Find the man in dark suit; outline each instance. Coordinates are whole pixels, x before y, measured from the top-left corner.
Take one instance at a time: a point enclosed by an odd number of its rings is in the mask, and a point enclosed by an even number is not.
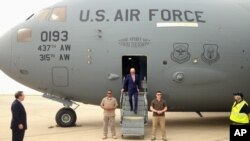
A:
[[[139,77],[136,73],[135,75],[135,69],[133,68],[130,69],[130,74],[127,75],[125,79],[122,91],[128,91],[129,99],[131,110],[132,112],[134,109],[134,113],[137,114],[138,100],[138,95],[140,87],[140,82]],[[134,96],[134,102],[135,106],[133,110],[133,107],[132,96]]]
[[[23,141],[24,135],[27,128],[27,124],[26,113],[25,109],[22,103],[21,103],[24,99],[25,97],[22,91],[17,91],[15,95],[15,99],[12,104],[11,106],[12,118],[11,122],[12,136],[12,141]]]

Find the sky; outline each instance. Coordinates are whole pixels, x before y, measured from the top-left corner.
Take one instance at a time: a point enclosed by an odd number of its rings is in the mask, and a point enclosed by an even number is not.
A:
[[[51,5],[60,0],[9,0],[5,1],[1,0],[0,9],[0,37],[9,29],[14,26],[23,21],[27,18],[33,13],[37,13],[36,12],[44,7]],[[6,75],[0,70],[0,95],[5,94],[14,94],[16,91],[21,90],[25,92],[27,94],[41,94],[41,93],[25,86],[17,82]]]

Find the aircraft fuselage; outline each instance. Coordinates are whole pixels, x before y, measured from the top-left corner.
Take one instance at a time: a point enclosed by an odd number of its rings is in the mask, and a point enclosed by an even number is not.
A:
[[[49,8],[47,17],[40,19],[36,16],[12,28],[10,32],[11,46],[8,50],[4,56],[9,56],[9,63],[0,69],[14,79],[36,90],[81,102],[98,105],[108,89],[113,90],[113,95],[119,100],[124,75],[129,72],[129,67],[134,67],[142,80],[146,78],[149,102],[155,97],[154,92],[158,90],[162,91],[167,102],[170,110],[177,111],[229,111],[234,100],[232,94],[236,92],[243,92],[246,100],[250,102],[250,62],[250,39],[250,16],[249,1],[243,4],[236,1],[187,0],[158,0],[154,1],[148,0],[128,1],[124,2],[112,0],[108,1],[93,0],[87,1],[76,0],[71,2],[64,1]],[[55,14],[65,10],[64,21],[57,21],[57,17],[52,12],[57,8]],[[28,29],[26,34],[19,37],[18,33],[24,29]]]

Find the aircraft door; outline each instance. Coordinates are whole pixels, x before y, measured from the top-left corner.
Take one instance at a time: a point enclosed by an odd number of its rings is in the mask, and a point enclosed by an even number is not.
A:
[[[127,56],[122,56],[122,82],[126,76],[126,75],[130,73],[130,68],[135,68],[135,73],[139,75],[140,82],[142,83],[143,80],[147,80],[147,57],[145,56],[139,56],[125,55]]]

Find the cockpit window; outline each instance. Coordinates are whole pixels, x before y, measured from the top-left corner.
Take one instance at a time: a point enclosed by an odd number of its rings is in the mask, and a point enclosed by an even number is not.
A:
[[[29,28],[21,28],[23,29],[19,29],[17,33],[17,41],[20,42],[29,42],[33,39],[31,39],[32,35],[32,30]]]
[[[66,8],[64,7],[56,7],[58,8],[53,8],[53,10],[49,19],[50,21],[54,21],[63,22],[66,20]]]
[[[38,12],[35,16],[39,21],[45,21],[47,18],[51,9],[49,8],[45,9],[44,9]]]

